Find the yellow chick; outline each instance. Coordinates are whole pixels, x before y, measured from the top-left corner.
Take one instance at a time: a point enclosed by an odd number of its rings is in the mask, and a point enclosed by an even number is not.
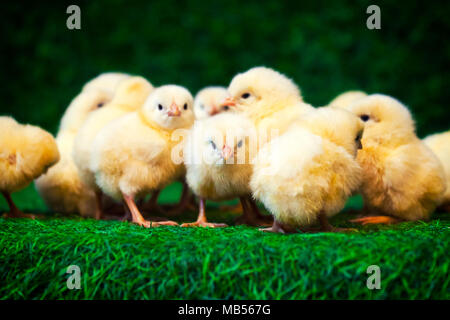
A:
[[[428,136],[422,141],[431,149],[441,162],[445,171],[447,188],[440,205],[439,209],[450,212],[450,131],[448,131],[443,133],[435,134]]]
[[[231,82],[228,88],[229,96],[222,104],[235,108],[238,112],[242,112],[250,118],[255,125],[259,133],[261,146],[275,136],[280,135],[301,115],[313,109],[311,105],[304,103],[300,91],[296,84],[285,76],[276,71],[269,68],[261,67],[255,67],[244,73],[236,75]]]
[[[349,107],[350,104],[359,99],[366,97],[367,95],[365,92],[361,91],[349,91],[342,93],[336,97],[330,102],[328,106],[341,108],[345,109]]]
[[[207,222],[205,211],[205,200],[221,201],[239,198],[243,207],[247,222],[252,222],[257,225],[268,221],[257,219],[262,217],[249,200],[251,191],[249,187],[249,183],[252,172],[252,160],[256,154],[257,135],[253,123],[244,115],[236,113],[224,113],[216,116],[196,121],[194,126],[190,133],[184,150],[187,173],[186,180],[189,186],[199,198],[199,214],[196,222],[183,224],[182,226],[221,227],[226,225]]]
[[[22,125],[16,122],[13,118],[2,116],[0,119],[0,127],[2,128],[0,132],[0,190],[7,201],[10,208],[10,217],[26,217],[15,205],[10,194],[24,188],[36,178],[48,170],[53,165],[59,161],[59,152],[55,141],[52,135],[40,128],[29,125]]]
[[[254,197],[262,202],[274,216],[273,227],[261,230],[281,233],[292,232],[297,228],[310,226],[316,222],[320,222],[322,231],[344,231],[348,230],[331,227],[328,218],[334,216],[344,208],[347,199],[361,184],[361,169],[356,160],[357,151],[361,146],[360,140],[363,132],[363,123],[350,112],[335,108],[320,108],[309,113],[288,129],[286,133],[274,139],[261,149],[255,162],[253,175],[250,182],[251,189]]]
[[[215,86],[211,86],[203,89],[198,92],[194,99],[194,114],[196,119],[203,119],[225,111],[229,110],[229,106],[222,106],[221,104],[228,95],[226,88]],[[185,181],[185,173],[181,174],[180,181],[183,185],[182,193],[178,204],[166,213],[171,216],[181,215],[187,208],[196,208],[195,198],[192,197],[188,186]],[[162,212],[163,210],[158,206],[157,202],[160,190],[155,190],[152,195],[151,199],[146,204],[144,208],[148,210],[156,210]]]
[[[223,101],[227,98],[228,94],[227,89],[222,87],[206,87],[198,92],[194,100],[194,112],[196,119],[203,119],[212,116],[221,112],[227,111],[231,108],[227,105],[221,105]]]
[[[370,214],[376,213],[383,216],[370,216],[353,220],[352,222],[365,224],[382,223],[388,224],[408,220],[427,220],[441,200],[446,188],[444,170],[439,161],[430,149],[416,137],[414,122],[410,112],[405,106],[395,99],[386,95],[374,94],[354,102],[348,109],[365,121],[365,128],[362,140],[363,149],[359,151],[357,159],[363,170],[363,183],[360,191],[364,199],[365,209]]]
[[[95,211],[95,196],[94,191],[83,185],[79,177],[72,155],[73,146],[76,134],[90,113],[95,110],[101,108],[111,100],[119,82],[130,76],[120,73],[104,73],[89,81],[83,88],[79,95],[74,98],[64,113],[56,139],[61,158],[59,162],[35,181],[36,188],[48,207],[57,212],[62,213],[78,213],[84,216],[93,216]]]
[[[102,108],[92,112],[79,130],[75,138],[72,154],[76,166],[82,183],[88,188],[95,191],[96,201],[95,218],[99,219],[103,216],[102,207],[102,194],[95,182],[94,174],[90,169],[90,165],[93,141],[102,128],[113,121],[140,108],[153,89],[153,87],[145,78],[134,76],[122,80],[118,85],[117,90],[111,102],[107,104]]]
[[[135,112],[115,121],[103,129],[95,139],[93,146],[92,160],[90,166],[91,171],[95,173],[96,182],[103,192],[117,200],[122,200],[131,214],[134,223],[147,227],[165,225],[178,225],[174,222],[168,221],[149,222],[145,220],[135,204],[135,199],[144,196],[152,191],[161,189],[175,180],[183,169],[183,157],[172,150],[182,150],[182,145],[175,139],[179,136],[183,136],[194,122],[193,99],[189,91],[182,87],[174,85],[167,85],[155,89],[148,98],[142,108]]]

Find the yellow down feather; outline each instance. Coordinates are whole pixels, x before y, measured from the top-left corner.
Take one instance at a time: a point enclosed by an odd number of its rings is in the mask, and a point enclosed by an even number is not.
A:
[[[18,191],[24,188],[35,179],[45,172],[53,165],[59,161],[60,155],[55,140],[51,134],[38,127],[27,125],[22,125],[16,122],[13,118],[2,116],[0,119],[0,127],[2,128],[0,132],[0,191],[10,193]]]
[[[446,186],[444,170],[440,162],[429,148],[416,136],[414,122],[410,112],[406,107],[394,98],[379,94],[375,94],[356,101],[348,109],[366,122],[362,141],[363,149],[358,152],[357,159],[363,170],[363,180],[361,191],[365,205],[370,213],[390,215],[405,220],[411,220],[428,219],[442,199]]]
[[[48,207],[54,211],[60,213],[76,213],[86,216],[90,216],[94,214],[95,208],[94,192],[82,183],[79,177],[78,172],[72,156],[73,147],[76,134],[90,113],[95,110],[101,108],[111,101],[117,86],[119,82],[128,77],[128,75],[119,73],[104,73],[91,80],[84,86],[82,91],[74,98],[65,112],[62,118],[56,140],[61,156],[60,161],[35,181],[36,188]]]

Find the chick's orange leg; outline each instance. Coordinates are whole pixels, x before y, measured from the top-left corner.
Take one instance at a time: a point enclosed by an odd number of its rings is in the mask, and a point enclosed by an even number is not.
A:
[[[36,217],[33,215],[31,215],[23,213],[22,211],[18,209],[12,199],[12,198],[8,192],[2,192],[2,193],[6,200],[10,209],[10,212],[5,215],[5,217],[16,218],[30,218],[34,219]]]
[[[252,226],[267,226],[272,224],[273,220],[273,216],[266,216],[260,213],[259,209],[257,206],[255,201],[249,196],[244,197],[240,197],[240,201],[242,205],[243,211],[243,215],[236,220],[236,224],[244,224]]]
[[[185,227],[210,227],[214,228],[219,227],[226,227],[227,225],[223,223],[211,223],[207,222],[207,220],[205,212],[205,199],[203,198],[199,198],[199,213],[197,221],[192,223],[184,223],[180,226]]]
[[[134,197],[129,195],[123,195],[123,200],[124,198],[125,203],[129,210],[132,216],[132,222],[144,227],[148,228],[153,227],[157,227],[163,225],[167,225],[174,226],[178,225],[176,222],[172,221],[163,221],[153,222],[145,220],[136,205],[134,199]]]
[[[364,225],[371,224],[395,224],[401,222],[401,220],[393,217],[387,216],[367,216],[369,217],[364,217],[350,220],[350,222]]]

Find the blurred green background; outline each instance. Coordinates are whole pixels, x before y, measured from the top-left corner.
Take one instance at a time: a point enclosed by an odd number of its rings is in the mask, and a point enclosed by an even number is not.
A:
[[[419,136],[450,129],[450,118],[448,81],[450,50],[448,38],[450,31],[450,3],[434,1],[407,3],[396,1],[376,1],[381,9],[382,30],[367,30],[366,25],[366,9],[374,1],[209,1],[115,1],[41,1],[34,3],[7,2],[2,4],[1,32],[2,36],[0,96],[4,99],[0,106],[0,114],[12,114],[18,121],[38,124],[55,134],[61,114],[86,81],[104,71],[122,71],[146,76],[153,84],[177,83],[184,85],[194,93],[203,86],[212,84],[227,85],[234,74],[257,65],[270,66],[292,77],[301,87],[306,100],[315,105],[323,105],[339,93],[351,89],[361,89],[371,93],[382,92],[398,98],[411,108],[417,121]],[[75,2],[81,7],[81,30],[67,30],[66,25],[66,7]]]

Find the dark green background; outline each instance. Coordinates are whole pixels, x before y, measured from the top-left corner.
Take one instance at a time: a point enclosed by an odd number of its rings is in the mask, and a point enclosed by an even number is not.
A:
[[[231,1],[142,1],[78,1],[81,8],[82,31],[71,31],[66,28],[66,7],[71,3],[40,1],[34,4],[10,2],[2,4],[1,35],[1,59],[0,114],[11,114],[20,121],[34,123],[55,133],[60,118],[64,110],[86,81],[104,71],[121,71],[143,75],[156,85],[175,83],[184,85],[194,92],[205,85],[215,84],[227,85],[234,74],[257,65],[270,66],[290,76],[301,86],[306,100],[315,105],[323,105],[340,92],[350,89],[357,89],[388,94],[398,98],[410,107],[417,119],[419,136],[438,131],[448,130],[450,122],[448,79],[450,48],[448,38],[450,26],[450,3],[435,1],[408,3],[396,1]],[[381,7],[382,30],[370,30],[366,28],[366,6],[376,3]]]

